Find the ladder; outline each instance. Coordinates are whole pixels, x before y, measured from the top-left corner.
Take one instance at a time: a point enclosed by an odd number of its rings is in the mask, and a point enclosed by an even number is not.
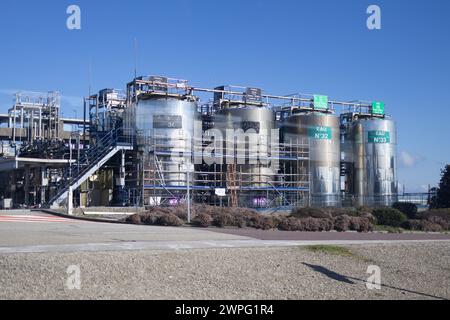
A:
[[[236,178],[236,164],[229,164],[227,170],[227,174],[228,188],[230,192],[231,207],[235,207],[234,208],[238,206],[238,198],[237,194],[238,188]]]

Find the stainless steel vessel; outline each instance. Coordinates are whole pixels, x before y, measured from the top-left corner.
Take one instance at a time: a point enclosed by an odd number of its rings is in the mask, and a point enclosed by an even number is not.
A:
[[[310,175],[310,190],[311,198],[310,205],[317,206],[340,206],[340,127],[339,118],[331,114],[327,114],[315,112],[301,112],[290,116],[286,118],[282,126],[283,138],[283,142],[287,144],[300,145],[309,144],[309,168],[305,168]]]
[[[351,154],[347,156],[347,161],[353,164],[352,175],[350,191],[356,198],[357,204],[371,206],[390,206],[397,201],[398,193],[397,186],[396,167],[397,135],[394,121],[387,119],[366,118],[353,121],[349,126],[350,148],[346,148]]]
[[[225,142],[224,163],[229,164],[233,162],[232,156],[235,155],[235,159],[237,166],[237,171],[238,178],[244,188],[268,188],[275,179],[276,167],[269,160],[270,153],[271,135],[274,128],[274,116],[273,111],[265,107],[248,105],[240,105],[231,107],[224,108],[216,113],[214,117],[214,128],[221,131]]]
[[[150,171],[157,172],[155,178],[161,186],[170,187],[178,186],[185,187],[188,181],[187,176],[187,171],[192,165],[192,151],[194,132],[194,121],[201,121],[196,102],[167,97],[163,98],[152,97],[148,99],[140,99],[135,106],[127,110],[128,123],[133,127],[136,133],[137,145],[144,153],[144,163],[149,166]],[[189,179],[192,186],[193,180],[192,174]]]

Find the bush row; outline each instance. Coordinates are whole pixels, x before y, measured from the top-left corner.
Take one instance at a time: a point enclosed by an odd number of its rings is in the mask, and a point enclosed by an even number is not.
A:
[[[258,214],[254,215],[231,215],[224,213],[216,213],[212,216],[208,214],[202,213],[195,218],[193,222],[196,226],[203,227],[215,226],[220,227],[245,227],[266,230],[277,229],[285,231],[307,231],[311,232],[328,231],[334,230],[342,232],[351,230],[361,232],[368,232],[373,230],[373,226],[369,219],[365,217],[352,217],[344,215],[333,218],[300,218],[292,216],[286,216],[278,215],[266,216]]]
[[[159,213],[153,212],[142,213],[133,215],[126,218],[125,222],[133,224],[155,225],[162,226],[180,226],[184,224],[183,220],[178,217],[172,213],[168,212],[164,213],[158,212]]]
[[[435,232],[440,232],[446,229],[441,226],[440,224],[436,223],[426,220],[411,219],[402,223],[401,227],[408,230],[414,231]]]
[[[319,208],[307,207],[305,208],[296,208],[292,210],[291,215],[298,218],[331,218],[344,215],[356,217],[364,216],[365,217],[369,216],[373,213],[373,209],[369,208],[370,207],[342,208],[331,207],[327,208]]]
[[[266,230],[275,229],[290,231],[343,231],[352,230],[362,232],[372,231],[374,224],[384,225],[394,227],[401,227],[405,229],[430,232],[446,230],[450,230],[450,209],[439,209],[413,214],[415,208],[409,204],[395,206],[401,210],[393,208],[383,208],[373,209],[365,207],[353,208],[298,208],[293,210],[290,216],[280,215],[263,215],[253,210],[245,208],[222,208],[203,205],[193,205],[192,210],[192,221],[195,226],[202,227],[216,226],[221,228],[226,227],[253,228]],[[187,219],[187,208],[183,206],[164,208],[151,208],[145,213],[137,214],[127,218],[126,222],[134,224],[142,224],[168,226],[179,226],[184,224]]]

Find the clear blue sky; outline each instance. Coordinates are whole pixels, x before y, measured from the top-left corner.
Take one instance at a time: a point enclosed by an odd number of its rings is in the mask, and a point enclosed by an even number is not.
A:
[[[405,182],[407,191],[422,191],[423,186],[437,184],[440,170],[450,159],[450,101],[446,95],[450,90],[450,0],[411,1],[403,0],[328,0],[276,0],[243,0],[217,1],[213,0],[129,1],[76,1],[54,0],[28,1],[1,1],[0,8],[0,112],[5,112],[11,104],[11,93],[18,89],[40,91],[57,90],[63,93],[63,111],[65,116],[82,116],[81,96],[87,95],[90,63],[92,71],[91,83],[94,90],[110,87],[123,88],[134,74],[134,38],[138,43],[138,74],[157,74],[187,79],[197,86],[210,87],[222,84],[258,86],[273,94],[287,94],[297,92],[326,94],[335,99],[384,100],[388,112],[397,120],[399,139],[399,183]],[[80,5],[82,12],[82,31],[69,31],[66,27],[66,8],[71,4]],[[371,4],[380,5],[382,12],[382,30],[369,31],[366,26],[366,9]]]

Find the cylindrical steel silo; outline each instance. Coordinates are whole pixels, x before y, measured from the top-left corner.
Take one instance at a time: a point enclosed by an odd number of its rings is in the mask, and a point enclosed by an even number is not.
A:
[[[396,155],[397,141],[396,127],[394,121],[388,119],[364,118],[353,122],[350,127],[350,134],[353,150],[353,189],[358,205],[379,206],[389,206],[397,201]]]
[[[197,109],[197,102],[169,97],[151,97],[147,99],[140,99],[132,109],[128,110],[132,115],[132,125],[136,131],[137,146],[143,151],[145,164],[150,168],[152,172],[158,172],[153,179],[156,179],[159,185],[167,187],[182,187],[187,185],[187,176],[186,169],[192,165],[192,159],[191,155],[193,143],[192,140],[194,136],[194,121],[201,121],[200,115]],[[192,185],[194,179],[192,174],[190,177],[190,184]]]
[[[243,187],[250,188],[260,188],[269,187],[271,182],[275,180],[275,171],[271,164],[268,160],[272,130],[274,129],[274,113],[268,108],[256,106],[243,105],[232,107],[224,108],[216,113],[214,117],[214,128],[221,131],[224,139],[228,154],[231,152],[236,156],[235,160],[238,166],[238,174]],[[229,156],[224,158],[224,163],[230,162]],[[234,152],[230,148],[234,143]],[[230,132],[233,132],[233,136],[230,136]],[[230,141],[235,142],[230,145]],[[236,143],[241,140],[241,144]]]
[[[304,112],[290,115],[284,122],[282,128],[284,144],[300,145],[306,143],[309,147],[309,168],[304,168],[305,172],[309,172],[310,180],[311,205],[316,206],[340,206],[340,127],[339,118],[334,115],[315,112]]]

